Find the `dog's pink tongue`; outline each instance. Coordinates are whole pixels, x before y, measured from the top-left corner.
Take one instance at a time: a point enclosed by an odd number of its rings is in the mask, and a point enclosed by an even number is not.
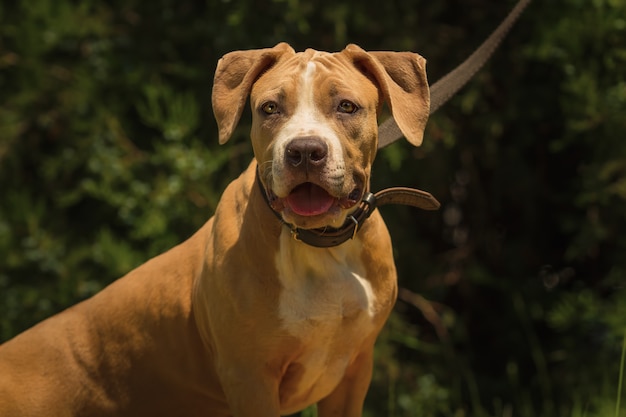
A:
[[[286,201],[290,209],[297,214],[303,216],[313,216],[325,213],[329,210],[335,201],[335,199],[322,188],[312,183],[305,183],[297,187],[287,196]]]

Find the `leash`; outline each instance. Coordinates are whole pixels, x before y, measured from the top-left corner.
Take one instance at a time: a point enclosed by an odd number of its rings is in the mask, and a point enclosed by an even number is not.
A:
[[[257,172],[256,181],[267,205],[281,222],[290,228],[292,237],[296,240],[318,248],[325,248],[337,246],[355,237],[365,221],[374,211],[377,207],[390,204],[398,204],[407,205],[426,210],[437,210],[441,204],[428,192],[416,189],[404,187],[393,187],[384,189],[376,193],[369,192],[364,195],[357,209],[349,216],[341,227],[337,228],[330,227],[315,229],[301,229],[284,221],[281,215],[272,208],[265,189]]]
[[[532,0],[520,0],[498,27],[492,33],[466,60],[453,70],[433,84],[430,88],[430,114],[432,114],[444,104],[466,84],[482,67],[488,60],[498,47],[509,31],[513,26],[523,11],[529,4]],[[394,119],[390,117],[379,126],[379,140],[378,149],[382,148],[396,141],[404,136]]]

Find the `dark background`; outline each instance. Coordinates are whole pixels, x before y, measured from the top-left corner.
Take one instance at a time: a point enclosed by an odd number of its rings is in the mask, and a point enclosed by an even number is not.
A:
[[[490,63],[455,98],[430,118],[422,148],[400,141],[380,152],[374,168],[374,190],[398,184],[430,190],[443,204],[435,214],[404,207],[381,208],[393,236],[402,294],[378,345],[374,379],[366,405],[366,416],[617,416],[619,363],[626,326],[626,111],[626,2],[619,0],[535,0]],[[268,47],[285,40],[299,50],[309,47],[336,52],[351,42],[370,50],[411,50],[426,56],[431,84],[463,60],[513,7],[512,1],[325,0],[311,3],[300,0],[142,0],[0,1],[0,341],[89,296],[149,258],[184,240],[211,216],[223,188],[243,170],[251,156],[246,117],[230,143],[220,148],[210,106],[213,71],[220,56],[232,50]]]

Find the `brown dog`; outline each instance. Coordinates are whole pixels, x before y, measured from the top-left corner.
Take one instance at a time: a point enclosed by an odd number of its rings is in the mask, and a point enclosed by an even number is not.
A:
[[[285,43],[269,49],[233,52],[221,58],[214,78],[213,105],[219,128],[220,144],[229,140],[249,96],[253,115],[251,137],[255,158],[246,171],[226,188],[214,216],[189,240],[142,265],[89,300],[60,313],[0,346],[0,416],[197,416],[274,417],[295,412],[317,402],[319,416],[359,417],[371,377],[373,344],[397,297],[396,276],[389,234],[377,211],[356,228],[354,218],[369,187],[371,166],[377,150],[377,117],[384,101],[388,104],[400,129],[411,143],[419,146],[430,109],[424,59],[413,53],[367,52],[352,44],[335,54],[309,50],[298,54]],[[349,240],[335,238],[346,228]]]

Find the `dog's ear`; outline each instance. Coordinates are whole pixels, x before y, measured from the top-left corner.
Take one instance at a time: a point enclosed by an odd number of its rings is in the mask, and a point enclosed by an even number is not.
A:
[[[215,74],[212,95],[212,102],[213,110],[218,126],[220,144],[224,144],[231,136],[240,118],[254,82],[267,70],[276,63],[281,56],[286,53],[296,53],[287,43],[280,43],[272,48],[231,52],[223,56],[218,62]]]
[[[387,103],[398,126],[409,142],[417,147],[422,143],[424,130],[429,114],[430,96],[425,67],[427,61],[417,53],[403,52],[367,52],[356,45],[350,44],[344,49],[343,53],[347,54],[357,68],[364,73],[378,85],[383,97]]]

